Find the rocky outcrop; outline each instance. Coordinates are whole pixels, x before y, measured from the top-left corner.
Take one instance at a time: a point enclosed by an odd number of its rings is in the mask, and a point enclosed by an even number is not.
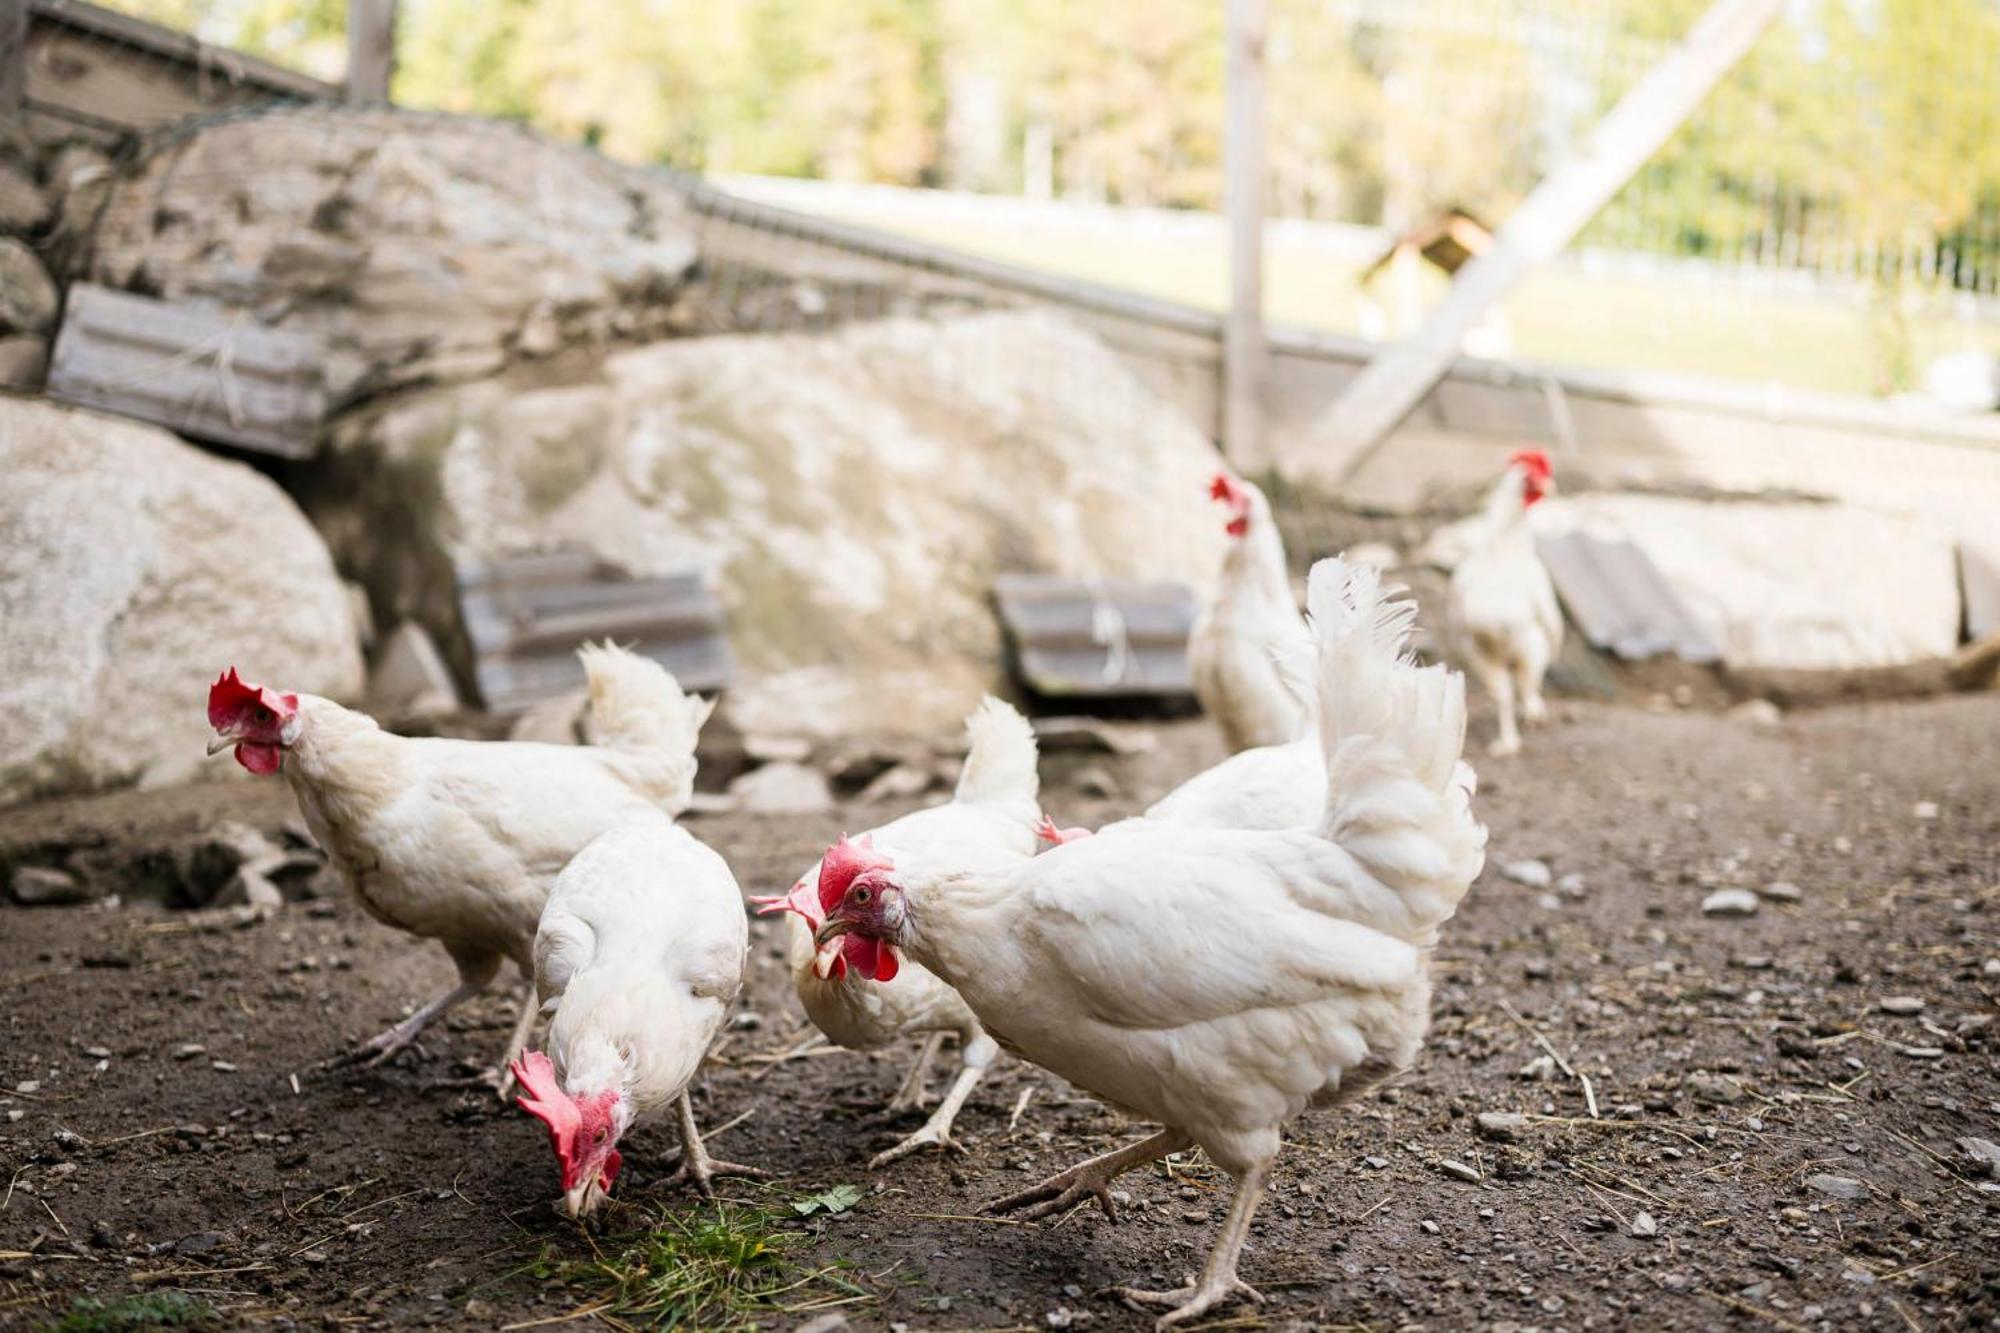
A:
[[[351,698],[361,687],[361,663],[349,601],[321,541],[286,495],[252,468],[202,452],[154,428],[36,401],[0,397],[0,742],[0,805],[48,794],[186,779],[203,763],[205,690],[222,666],[291,689]]]
[[[326,341],[326,385],[336,406],[401,386],[490,376],[515,356],[539,356],[573,345],[649,336],[667,328],[667,307],[695,262],[695,232],[678,194],[660,178],[501,123],[390,111],[313,107],[216,122],[156,149],[137,174],[114,183],[96,228],[92,272],[97,281],[164,297],[208,300],[283,328],[315,332]]]
[[[744,729],[830,735],[851,729],[921,732],[952,726],[1001,673],[1001,650],[989,595],[1001,570],[1178,579],[1205,586],[1220,561],[1221,525],[1205,496],[1216,453],[1190,423],[1139,385],[1114,352],[1054,315],[1001,313],[944,321],[895,320],[851,326],[835,334],[688,338],[625,351],[562,381],[525,374],[410,396],[342,423],[320,465],[326,484],[306,501],[344,568],[367,581],[379,611],[421,620],[445,643],[457,638],[451,567],[563,545],[581,546],[637,575],[700,567],[713,572],[744,678],[728,699]]]

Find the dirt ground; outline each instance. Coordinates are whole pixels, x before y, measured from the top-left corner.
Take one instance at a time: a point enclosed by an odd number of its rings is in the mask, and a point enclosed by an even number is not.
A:
[[[2000,697],[1963,697],[1799,712],[1770,730],[1714,712],[1571,703],[1520,760],[1481,763],[1479,809],[1493,831],[1487,871],[1443,937],[1431,1042],[1413,1071],[1353,1108],[1293,1125],[1243,1267],[1272,1303],[1224,1311],[1222,1323],[1430,1330],[2000,1327],[2000,1193],[1956,1141],[2000,1137],[1995,1011],[2000,999]],[[262,926],[205,932],[161,908],[0,910],[0,1326],[42,1327],[88,1296],[185,1289],[233,1319],[323,1326],[421,1322],[484,1328],[558,1321],[586,1298],[538,1277],[545,1256],[589,1256],[593,1242],[552,1212],[553,1168],[539,1127],[477,1089],[449,1086],[503,1041],[507,1001],[482,1001],[405,1062],[375,1073],[319,1074],[311,1066],[449,983],[443,953],[388,932],[345,901],[293,906]],[[834,1264],[869,1298],[841,1310],[862,1327],[1142,1327],[1105,1289],[1117,1282],[1159,1285],[1197,1268],[1221,1216],[1227,1181],[1198,1160],[1126,1178],[1133,1203],[1115,1225],[1091,1211],[1031,1227],[974,1219],[979,1205],[1133,1133],[1055,1080],[1003,1062],[961,1118],[969,1155],[910,1159],[872,1175],[863,1164],[896,1130],[872,1117],[899,1080],[907,1052],[757,1062],[803,1037],[774,923],[758,922],[744,1012],[701,1085],[697,1111],[710,1126],[752,1111],[715,1149],[779,1173],[769,1189],[731,1182],[732,1197],[790,1200],[848,1182],[869,1191],[845,1214],[798,1221],[794,1257]],[[290,806],[278,784],[235,783],[0,815],[0,850],[72,827],[128,840],[220,811],[274,829]],[[1170,723],[1140,759],[1051,757],[1046,803],[1063,823],[1093,822],[1137,808],[1216,753],[1201,723]],[[690,825],[728,857],[748,892],[780,891],[830,838],[900,811],[884,805],[821,818],[705,817]],[[674,1140],[664,1124],[640,1131],[619,1189],[645,1198]],[[1704,916],[1705,895],[1784,882],[1798,887],[1747,918]],[[1077,796],[1078,767],[1111,768],[1119,798]],[[1537,888],[1502,873],[1525,858],[1543,861],[1559,884]]]

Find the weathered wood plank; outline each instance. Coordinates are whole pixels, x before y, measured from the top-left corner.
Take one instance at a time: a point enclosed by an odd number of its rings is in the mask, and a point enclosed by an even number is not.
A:
[[[379,104],[388,102],[394,65],[396,0],[348,0],[348,64],[345,88],[346,101],[359,104]]]
[[[52,397],[161,425],[191,438],[295,458],[316,453],[325,406],[318,340],[308,335],[275,330],[189,304],[172,304],[81,282],[71,287],[49,370],[48,391]]]
[[[1260,474],[1270,466],[1263,412],[1267,353],[1263,315],[1263,236],[1266,185],[1265,0],[1227,0],[1227,38],[1226,203],[1230,252],[1231,297],[1224,327],[1223,435],[1226,454],[1237,470]]]
[[[1462,269],[1445,298],[1416,332],[1377,356],[1312,427],[1329,452],[1325,475],[1347,478],[1422,399],[1453,364],[1464,335],[1532,269],[1556,255],[1644,164],[1748,50],[1783,7],[1786,0],[1717,0],[1680,45],[1638,83],[1600,124],[1579,154],[1536,188],[1499,231],[1490,250]]]

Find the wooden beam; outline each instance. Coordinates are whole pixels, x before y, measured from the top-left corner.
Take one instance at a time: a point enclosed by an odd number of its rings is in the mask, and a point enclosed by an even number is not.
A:
[[[1226,206],[1229,232],[1231,297],[1224,328],[1223,435],[1226,454],[1238,472],[1261,473],[1269,464],[1263,410],[1267,355],[1263,317],[1262,247],[1266,185],[1265,110],[1265,56],[1266,0],[1227,0],[1227,40]]]
[[[388,102],[395,55],[395,0],[348,0],[348,64],[346,80],[346,100],[351,103],[378,104]]]
[[[28,0],[0,0],[0,117],[12,118],[19,115],[25,94],[27,66],[26,43],[28,20]]]
[[[1718,0],[1677,47],[1619,102],[1593,133],[1582,151],[1533,191],[1496,235],[1492,249],[1461,269],[1445,299],[1413,334],[1383,351],[1310,428],[1311,439],[1323,442],[1330,455],[1317,471],[1342,479],[1350,476],[1423,399],[1456,358],[1463,336],[1531,270],[1558,254],[1698,107],[1717,82],[1743,57],[1784,6],[1786,0]]]

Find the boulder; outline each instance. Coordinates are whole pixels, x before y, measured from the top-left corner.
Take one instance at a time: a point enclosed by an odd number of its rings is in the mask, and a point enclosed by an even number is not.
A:
[[[1732,670],[1849,670],[1894,667],[1948,657],[1956,648],[1962,611],[1954,535],[1940,525],[1839,504],[1708,501],[1651,496],[1596,494],[1546,502],[1532,512],[1536,533],[1545,537],[1581,530],[1603,540],[1629,542],[1651,569],[1645,579],[1619,579],[1600,569],[1594,591],[1633,615],[1654,615],[1660,642],[1679,640],[1675,617],[1687,618]],[[1570,597],[1563,570],[1557,570],[1558,591]]]
[[[54,323],[59,299],[57,289],[33,249],[19,239],[0,236],[0,334],[47,335]]]
[[[322,542],[288,498],[266,477],[244,465],[210,455],[154,428],[34,400],[0,399],[0,679],[0,805],[44,795],[186,779],[203,764],[205,691],[221,667],[236,664],[248,677],[295,690],[352,698],[361,685],[361,662],[344,591]]]
[[[48,357],[48,343],[44,338],[33,336],[0,337],[0,388],[11,389],[26,393],[40,392],[46,380]]]
[[[488,376],[517,354],[663,331],[670,326],[668,306],[696,261],[695,230],[680,195],[666,179],[503,123],[370,109],[310,107],[214,122],[159,147],[135,174],[114,181],[94,235],[92,271],[99,282],[175,299],[197,298],[324,338],[326,387],[336,407],[402,385]]]
[[[0,161],[0,233],[31,233],[43,226],[51,216],[50,203],[23,164],[16,164]]]
[[[956,727],[984,690],[1000,684],[1002,652],[990,596],[1002,570],[1187,581],[1202,592],[1218,567],[1224,535],[1204,489],[1217,461],[1210,443],[1088,333],[1052,314],[1005,312],[936,321],[901,319],[851,325],[835,333],[687,338],[624,351],[568,376],[521,371],[485,382],[405,395],[337,423],[305,502],[345,568],[364,578],[385,614],[423,621],[450,651],[459,651],[452,567],[569,545],[642,577],[698,568],[713,577],[740,669],[725,706],[744,731],[829,737],[853,731],[928,734]]]

